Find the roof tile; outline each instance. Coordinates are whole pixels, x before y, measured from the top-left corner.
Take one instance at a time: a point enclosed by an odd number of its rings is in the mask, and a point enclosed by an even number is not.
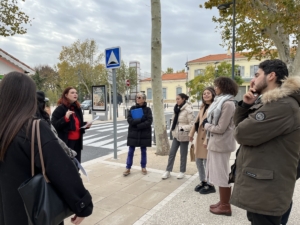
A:
[[[162,76],[162,80],[181,80],[186,79],[187,76],[185,72],[180,72],[180,73],[164,74]],[[141,81],[141,82],[146,81],[150,81],[153,79],[151,78],[147,78],[142,80]]]
[[[217,54],[205,56],[204,57],[189,61],[188,63],[204,62],[215,61],[221,61],[227,59],[232,59],[231,53],[229,56],[227,53],[223,53],[225,54]],[[235,54],[235,58],[246,58],[245,56],[240,53],[236,52]]]

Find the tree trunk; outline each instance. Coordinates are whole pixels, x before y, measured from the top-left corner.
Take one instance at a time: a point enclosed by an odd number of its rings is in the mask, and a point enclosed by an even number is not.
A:
[[[153,101],[153,106],[154,122],[154,126],[156,138],[156,144],[157,148],[156,153],[158,155],[167,155],[169,151],[170,146],[166,129],[165,118],[163,106],[162,84],[161,73],[161,7],[160,0],[151,0],[152,29],[151,46],[151,70]]]

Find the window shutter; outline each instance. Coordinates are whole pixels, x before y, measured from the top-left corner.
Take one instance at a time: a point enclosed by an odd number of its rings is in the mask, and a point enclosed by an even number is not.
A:
[[[152,90],[153,89],[149,88],[147,90],[147,99],[152,99]]]
[[[254,65],[251,65],[250,68],[250,77],[254,77]]]
[[[243,66],[241,66],[241,73],[240,71],[241,77],[244,77],[245,73],[244,75],[245,67]]]

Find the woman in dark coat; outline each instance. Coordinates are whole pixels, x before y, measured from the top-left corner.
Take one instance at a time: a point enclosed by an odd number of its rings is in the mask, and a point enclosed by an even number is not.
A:
[[[81,128],[83,126],[87,124],[83,120],[83,115],[80,106],[79,102],[77,100],[78,97],[76,89],[72,87],[67,87],[63,92],[61,97],[58,101],[58,107],[54,111],[52,115],[51,122],[55,128],[58,134],[59,138],[65,142],[69,148],[73,149],[77,154],[75,158],[81,163],[81,151],[83,147],[83,134],[85,133],[85,129]],[[90,128],[91,125],[87,125],[86,129]]]
[[[127,120],[129,125],[128,132],[127,142],[127,146],[129,146],[129,150],[127,160],[126,170],[124,171],[123,175],[126,176],[130,174],[130,170],[133,163],[133,159],[135,147],[141,147],[141,166],[143,175],[147,174],[146,166],[147,160],[147,156],[146,147],[151,147],[152,141],[152,129],[151,125],[153,120],[151,108],[147,107],[146,99],[146,95],[143,93],[138,93],[136,97],[136,105],[132,106],[128,114]],[[139,109],[137,108],[141,108],[143,112],[143,116],[141,118],[133,119],[132,114],[132,110]]]
[[[4,77],[0,84],[0,122],[1,120],[0,132],[0,225],[29,225],[27,216],[22,199],[18,192],[19,186],[25,181],[31,178],[31,129],[36,111],[36,88],[32,79],[27,75],[17,72],[11,72]],[[91,215],[93,207],[91,196],[88,191],[84,188],[82,181],[75,167],[56,139],[47,122],[41,121],[40,126],[41,142],[46,173],[53,186],[66,202],[76,216],[70,221],[74,224],[80,224],[84,217]],[[37,144],[35,144],[35,168],[36,174],[41,172],[41,166]]]

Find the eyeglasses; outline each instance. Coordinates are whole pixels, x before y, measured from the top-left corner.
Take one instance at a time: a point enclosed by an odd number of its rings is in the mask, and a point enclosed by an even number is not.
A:
[[[142,97],[136,97],[136,99],[142,99]]]

